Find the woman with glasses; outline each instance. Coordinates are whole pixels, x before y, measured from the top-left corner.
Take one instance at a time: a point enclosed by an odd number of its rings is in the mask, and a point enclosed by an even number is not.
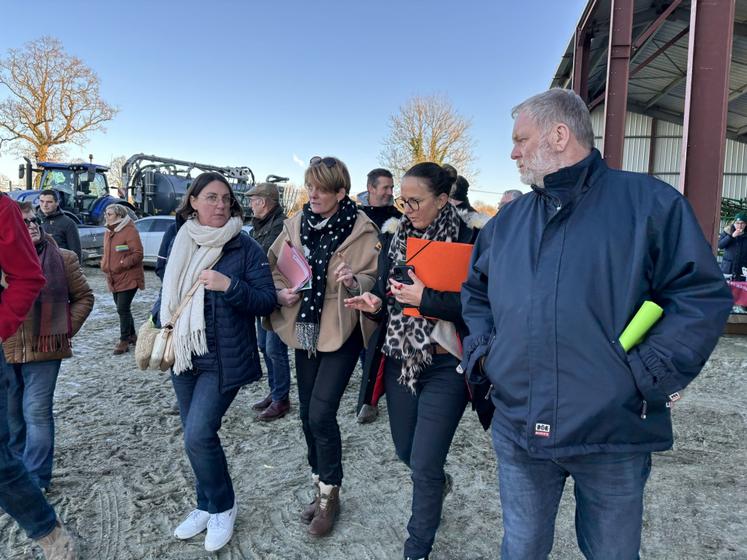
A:
[[[341,439],[336,417],[342,395],[354,369],[366,336],[357,312],[344,306],[345,299],[368,290],[373,286],[379,249],[377,228],[349,197],[351,185],[349,173],[343,162],[333,157],[314,157],[304,173],[310,200],[297,215],[285,221],[283,230],[271,247],[268,255],[281,307],[270,317],[271,327],[287,345],[294,348],[300,413],[315,490],[315,499],[301,514],[302,521],[309,524],[308,533],[313,536],[325,536],[332,530],[339,510],[339,492],[343,477]],[[288,243],[304,255],[311,269],[310,283],[296,292],[275,266]]]
[[[370,291],[347,299],[345,303],[349,309],[359,310],[380,324],[369,343],[364,372],[364,383],[375,383],[380,370],[383,375],[392,437],[397,455],[410,468],[413,485],[411,516],[407,527],[409,535],[404,546],[404,557],[410,559],[428,558],[440,520],[443,500],[451,487],[451,478],[443,472],[447,454],[456,429],[468,401],[468,389],[464,376],[456,371],[461,353],[460,339],[467,334],[461,315],[460,293],[428,289],[411,269],[396,275],[394,266],[405,264],[407,237],[446,242],[472,243],[477,233],[463,221],[448,198],[456,177],[453,167],[428,162],[418,164],[408,170],[402,181],[400,202],[405,213],[390,231],[385,223],[384,235],[390,240],[381,250],[376,286]],[[417,317],[404,314],[404,306],[416,307],[422,316]]]
[[[3,369],[3,378],[0,382],[7,384],[8,404],[9,447],[14,456],[22,462],[35,483],[45,491],[49,488],[52,476],[54,445],[53,395],[62,360],[72,356],[71,339],[80,329],[93,308],[94,296],[81,269],[77,256],[74,252],[59,248],[51,236],[44,233],[30,203],[24,202],[20,206],[30,239],[36,251],[46,283],[20,328],[3,342],[3,349],[7,363]]]
[[[139,234],[129,215],[127,208],[120,204],[112,204],[105,209],[105,222],[107,230],[104,235],[104,247],[101,268],[105,275],[109,289],[112,293],[119,317],[120,329],[120,341],[116,344],[113,354],[118,355],[127,352],[130,345],[136,344],[136,333],[131,308],[131,304],[138,289],[145,289],[143,262],[143,248]]]
[[[267,315],[275,308],[276,296],[266,257],[261,247],[242,230],[242,210],[227,180],[220,173],[208,172],[195,177],[177,212],[177,232],[169,251],[155,321],[162,325],[170,323],[177,310],[183,307],[174,325],[172,340],[176,355],[170,378],[178,401],[186,452],[196,479],[196,505],[173,533],[177,539],[189,539],[207,530],[204,546],[210,552],[218,550],[231,540],[237,512],[237,504],[225,456],[218,434],[224,416],[242,386],[261,378],[254,317]],[[189,300],[186,296],[194,287],[195,291]]]

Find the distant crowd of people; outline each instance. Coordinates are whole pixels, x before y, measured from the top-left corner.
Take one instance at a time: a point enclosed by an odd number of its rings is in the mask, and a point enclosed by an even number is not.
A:
[[[298,514],[312,538],[333,532],[343,497],[343,447],[337,418],[341,400],[358,361],[363,371],[357,410],[359,424],[376,421],[379,396],[385,396],[394,451],[411,472],[412,499],[403,559],[428,559],[433,547],[447,494],[459,483],[443,470],[452,440],[468,404],[491,435],[497,459],[503,530],[502,559],[546,559],[552,549],[555,518],[567,477],[575,479],[577,545],[586,558],[637,559],[640,546],[644,492],[653,453],[673,446],[670,411],[712,352],[731,308],[730,292],[689,205],[675,189],[647,175],[609,169],[596,149],[587,105],[571,90],[551,89],[522,102],[514,110],[512,157],[531,192],[506,191],[498,214],[488,221],[470,206],[467,180],[452,167],[429,162],[414,164],[403,176],[396,205],[392,172],[372,169],[362,205],[350,199],[351,179],[346,165],[337,157],[312,157],[303,177],[309,199],[298,214],[286,217],[276,185],[262,182],[249,191],[253,216],[251,236],[242,232],[243,211],[228,181],[220,173],[203,173],[193,180],[161,245],[155,272],[163,283],[150,315],[156,326],[173,324],[174,361],[170,377],[178,404],[186,453],[195,477],[194,507],[173,530],[176,539],[190,539],[205,532],[204,549],[217,552],[231,540],[239,506],[218,431],[241,387],[261,379],[260,352],[268,374],[268,395],[252,405],[259,421],[275,421],[291,411],[289,348],[293,351],[299,415],[305,441],[312,499]],[[94,298],[79,265],[80,245],[49,190],[41,196],[42,225],[29,204],[19,206],[0,194],[0,333],[4,352],[0,390],[0,505],[40,545],[47,559],[75,559],[75,544],[44,497],[52,478],[54,431],[52,399],[61,360],[71,355],[70,343],[92,309]],[[130,304],[144,286],[142,243],[125,207],[114,204],[107,209],[102,267],[120,318],[120,337],[113,353],[124,355],[137,340]],[[474,245],[462,290],[445,291],[426,286],[407,254],[410,240]],[[650,300],[663,307],[663,316],[633,349],[623,348],[617,338],[641,305]],[[296,287],[280,270],[289,253],[303,256],[311,272],[307,284]],[[720,239],[732,262],[744,258],[744,215]]]

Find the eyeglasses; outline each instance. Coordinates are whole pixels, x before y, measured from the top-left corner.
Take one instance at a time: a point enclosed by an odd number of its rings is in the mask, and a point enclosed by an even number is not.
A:
[[[337,164],[337,160],[332,157],[325,157],[323,158],[319,156],[315,156],[310,159],[310,166],[317,166],[323,163],[328,169],[332,168]]]
[[[215,206],[221,201],[227,206],[230,206],[232,203],[232,197],[229,195],[225,195],[221,197],[213,193],[211,193],[203,197],[198,197],[205,201],[207,204]]]
[[[404,209],[406,205],[410,210],[414,212],[418,211],[420,207],[421,201],[414,198],[406,199],[402,197],[398,197],[395,201],[395,205],[399,207]]]
[[[31,225],[31,224],[40,225],[41,221],[37,218],[35,217],[33,218],[24,218],[23,220],[27,227]]]

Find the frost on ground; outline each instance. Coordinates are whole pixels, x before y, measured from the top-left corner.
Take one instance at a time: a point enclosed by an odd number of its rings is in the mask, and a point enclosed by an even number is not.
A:
[[[345,475],[342,494],[342,512],[332,536],[313,541],[297,518],[311,493],[294,391],[292,414],[269,425],[255,421],[249,405],[266,394],[266,379],[244,388],[225,417],[221,434],[237,494],[239,512],[233,541],[216,555],[205,552],[200,537],[184,542],[172,538],[173,528],[194,505],[192,473],[182,447],[180,424],[168,375],[136,370],[132,352],[119,357],[110,354],[119,334],[114,304],[98,269],[85,269],[97,295],[94,311],[75,341],[75,357],[64,362],[56,393],[57,442],[52,490],[49,497],[61,517],[79,540],[82,560],[144,559],[193,560],[205,558],[275,560],[401,559],[411,493],[408,470],[395,459],[383,401],[380,418],[372,425],[357,425],[354,413],[360,374],[355,373],[340,409]],[[747,338],[723,337],[706,368],[673,411],[677,443],[673,451],[656,454],[647,494],[641,557],[651,559],[732,559],[747,558],[745,436]],[[446,499],[442,522],[431,559],[440,560],[499,558],[501,517],[495,473],[495,462],[488,438],[468,409],[455,438],[447,468],[454,478],[454,490]],[[558,518],[552,559],[580,559],[574,539],[572,485],[568,483]],[[40,553],[7,515],[0,515],[0,559],[42,558]],[[148,289],[135,297],[134,310],[137,325],[145,319],[160,284],[152,273],[147,274]]]

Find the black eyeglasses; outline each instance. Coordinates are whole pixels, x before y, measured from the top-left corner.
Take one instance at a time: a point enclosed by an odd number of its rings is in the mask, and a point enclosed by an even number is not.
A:
[[[310,159],[310,165],[315,166],[319,165],[323,163],[327,168],[332,168],[337,164],[337,160],[332,157],[325,157],[323,158],[319,156],[315,156]]]
[[[403,210],[407,206],[411,211],[415,212],[419,210],[420,206],[420,201],[414,198],[406,199],[400,196],[395,201],[395,205]]]
[[[40,221],[39,218],[34,217],[34,218],[27,219],[29,218],[24,218],[23,220],[27,227],[31,225],[32,224],[40,225]]]

